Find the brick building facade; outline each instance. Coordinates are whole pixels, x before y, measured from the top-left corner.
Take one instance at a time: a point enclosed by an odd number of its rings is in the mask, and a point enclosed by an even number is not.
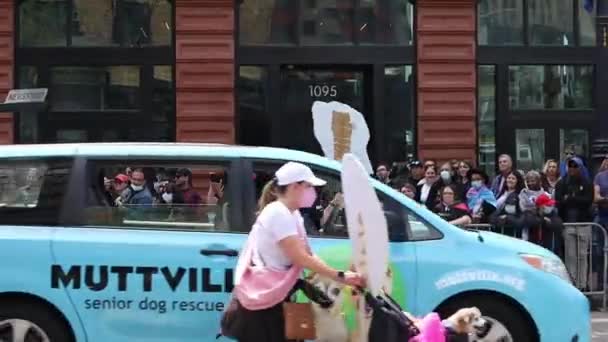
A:
[[[28,31],[26,15],[32,11],[64,11],[60,8],[39,7],[32,1],[1,0],[0,5],[0,96],[13,88],[32,86],[49,87],[51,110],[38,115],[6,114],[0,115],[0,142],[9,143],[76,141],[154,140],[275,145],[319,152],[309,133],[297,139],[297,131],[288,131],[289,124],[310,126],[309,105],[318,89],[334,89],[347,96],[337,99],[360,107],[372,131],[370,153],[374,162],[413,158],[466,159],[480,162],[485,168],[492,169],[497,150],[515,155],[522,163],[537,166],[537,158],[559,157],[563,146],[574,141],[586,156],[591,157],[591,141],[601,138],[597,128],[602,100],[594,95],[602,81],[601,48],[596,46],[595,29],[602,26],[602,0],[587,14],[582,0],[560,0],[543,7],[535,0],[437,0],[360,2],[346,0],[337,5],[324,2],[221,0],[168,0],[135,4],[125,0],[115,8],[99,9],[95,12],[114,11],[106,16],[110,23],[123,13],[138,13],[144,5],[152,14],[135,23],[124,22],[108,24],[91,20],[92,4],[71,0],[65,10],[72,23],[66,30],[67,44],[40,42],[40,33]],[[69,96],[80,97],[72,87],[85,79],[84,70],[90,64],[101,70],[88,70],[90,79],[104,79],[104,72],[112,74],[128,69],[136,80],[130,84],[110,75],[104,86],[93,88],[109,104],[80,104]],[[556,25],[549,14],[572,8],[571,31],[553,32]],[[545,89],[536,103],[525,97],[523,90],[530,79]],[[159,111],[159,102],[169,108],[149,125],[145,123],[151,112]],[[143,125],[148,134],[137,134],[125,127]],[[77,116],[79,105],[92,113],[86,118]],[[544,136],[542,151],[535,148],[540,132]],[[50,27],[51,19],[36,17],[37,21]],[[121,103],[120,96],[139,98],[131,102]],[[302,99],[304,93],[310,89],[310,99]],[[580,92],[589,92],[590,104]],[[135,30],[150,31],[136,37]],[[563,69],[551,69],[551,65],[563,65]],[[56,65],[71,65],[58,71]],[[576,116],[577,126],[568,124]],[[88,44],[93,38],[101,44]],[[59,97],[63,103],[53,107]],[[148,86],[150,79],[159,85]],[[106,32],[95,35],[94,30]]]

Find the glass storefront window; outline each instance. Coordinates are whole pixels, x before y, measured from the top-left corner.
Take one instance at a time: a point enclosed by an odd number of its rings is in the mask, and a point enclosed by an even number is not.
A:
[[[530,45],[570,46],[574,44],[573,21],[573,0],[553,0],[549,1],[543,0],[528,0],[528,34]]]
[[[583,65],[521,65],[517,66],[509,66],[509,100],[510,108],[516,110],[555,109],[591,109],[593,105],[592,101],[593,85],[593,66]]]
[[[296,18],[297,1],[291,0],[271,0],[262,2],[256,1],[243,1],[239,6],[239,40],[242,45],[283,44],[288,44],[295,43],[296,39],[297,17]]]
[[[61,0],[48,1],[26,0],[19,5],[19,28],[20,46],[29,47],[64,47],[69,45],[74,46],[100,47],[111,46],[131,47],[152,46],[170,46],[172,42],[173,13],[171,1],[167,0]],[[72,41],[68,42],[68,30]],[[72,18],[68,28],[68,18]]]
[[[414,159],[415,149],[415,134],[414,130],[415,126],[414,99],[415,86],[413,78],[413,67],[409,66],[396,66],[386,67],[384,71],[384,82],[385,86],[384,99],[385,116],[384,120],[385,124],[385,135],[384,143],[387,150],[385,157],[388,161],[400,162]]]
[[[585,0],[579,0],[579,9],[578,13],[579,29],[579,41],[581,46],[596,46],[596,9],[597,3],[593,8],[591,13],[584,8]]]
[[[413,7],[408,0],[366,0],[360,2],[357,12],[357,32],[360,43],[404,45],[411,45],[413,37],[413,28],[414,14]]]
[[[25,0],[20,3],[19,8],[19,42],[20,46],[36,47],[59,47],[67,45],[67,27],[68,5],[66,0],[49,1]]]
[[[478,69],[478,130],[479,166],[491,175],[495,173],[496,149],[496,134],[495,130],[496,110],[496,97],[495,66],[491,65],[480,65]]]
[[[239,143],[246,145],[261,146],[272,146],[271,136],[272,126],[272,120],[268,108],[268,76],[266,68],[255,66],[241,66],[239,69],[239,75],[237,85],[239,116],[238,116],[240,130]]]
[[[150,45],[155,46],[171,44],[172,11],[171,4],[168,0],[141,0],[137,1],[119,0],[73,0],[72,29],[72,46],[112,46],[135,47]]]
[[[504,0],[481,0],[478,6],[478,45],[523,45],[523,18],[524,10],[522,1]]]
[[[346,70],[297,68],[291,66],[282,70],[281,79],[281,115],[279,119],[279,124],[282,129],[279,138],[279,146],[314,153],[322,155],[322,150],[314,135],[313,128],[313,119],[311,111],[313,103],[317,100],[327,102],[338,101],[349,105],[364,115],[371,115],[365,108],[364,79],[364,73],[360,71]],[[370,127],[370,119],[366,117],[367,123]],[[370,145],[374,139],[372,134]]]
[[[353,44],[354,12],[354,2],[351,0],[327,0],[323,1],[313,0],[305,0],[300,2],[301,44],[306,45],[348,44]]]
[[[139,109],[140,66],[83,67],[74,67],[66,66],[51,68],[51,75],[50,106],[53,111],[80,111],[84,110],[97,111],[126,110],[134,110]]]
[[[528,171],[533,170],[541,171],[546,159],[545,152],[545,129],[515,129],[516,141],[516,163],[517,169]]]
[[[590,153],[589,138],[589,132],[585,129],[581,129],[571,128],[569,129],[560,129],[560,150],[562,153],[568,150],[574,152],[576,156],[580,157],[584,160],[586,165],[589,165],[587,159]],[[565,159],[566,155],[563,155],[564,160]]]

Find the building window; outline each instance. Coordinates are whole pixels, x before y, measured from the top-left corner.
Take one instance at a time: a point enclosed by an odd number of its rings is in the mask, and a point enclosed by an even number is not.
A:
[[[565,46],[574,45],[573,26],[573,0],[546,1],[544,0],[528,0],[528,38],[531,45],[550,45]]]
[[[478,43],[481,45],[523,45],[523,1],[501,0],[481,0],[478,6]]]
[[[585,7],[585,0],[480,0],[478,7],[478,45],[503,46],[524,45],[526,41],[529,46],[595,46],[595,6],[588,11]],[[575,26],[578,26],[579,37],[575,37]],[[573,10],[577,7],[578,11]]]
[[[332,67],[301,65],[284,65],[279,68],[275,66],[240,66],[237,86],[239,138],[238,143],[247,145],[283,147],[323,155],[321,147],[314,134],[314,122],[311,109],[315,101],[331,102],[336,101],[348,105],[361,113],[369,129],[370,137],[368,144],[368,152],[372,161],[404,161],[415,157],[415,98],[414,69],[412,65],[384,65],[380,68],[366,68],[359,66],[336,66]],[[372,87],[374,79],[379,89]],[[377,70],[381,71],[379,75],[374,74]]]
[[[50,68],[50,86],[52,93],[50,100],[51,111],[100,111],[123,110],[135,110],[139,108],[140,104],[139,92],[140,86],[140,68],[136,66],[83,67],[62,66]]]
[[[20,0],[17,15],[16,82],[19,88],[45,87],[49,89],[49,107],[42,113],[24,111],[19,113],[16,130],[18,143],[29,143],[120,141],[173,141],[175,134],[175,104],[174,71],[175,55],[173,47],[174,8],[172,0]]]
[[[310,0],[272,0],[263,2],[257,1],[245,1],[240,5],[239,20],[239,39],[241,45],[257,45],[280,44],[303,45],[337,45],[370,44],[411,45],[413,37],[413,7],[408,0],[374,0],[359,2],[355,0],[326,1]]]
[[[171,3],[167,0],[63,0],[53,1],[23,0],[19,6],[19,45],[25,47],[97,46],[101,47],[108,46],[132,47],[153,46],[171,46],[172,38],[173,16]],[[71,18],[69,25],[67,18]]]
[[[387,160],[392,161],[402,161],[414,159],[415,153],[415,112],[414,99],[415,87],[413,71],[413,66],[395,66],[385,67],[384,72],[384,80],[385,88],[384,101],[385,115],[384,119],[385,125],[385,133],[386,137],[385,144],[387,151]]]
[[[269,133],[272,128],[272,119],[270,115],[268,103],[268,76],[267,69],[263,67],[253,66],[241,66],[239,69],[239,77],[237,83],[237,87],[240,124],[240,135],[239,139],[241,144],[257,146],[272,146],[272,139]]]
[[[576,109],[593,109],[592,97],[593,81],[593,66],[585,65],[519,65],[517,66],[509,66],[509,104],[511,109],[518,110],[561,109],[571,110]]]
[[[496,83],[495,79],[496,73],[496,68],[492,65],[480,65],[478,69],[478,124],[479,166],[489,174],[494,174],[495,170],[496,150],[496,134],[495,130],[496,120]]]

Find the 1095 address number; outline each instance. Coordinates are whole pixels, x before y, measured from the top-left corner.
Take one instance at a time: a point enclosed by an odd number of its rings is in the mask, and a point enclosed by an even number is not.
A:
[[[336,97],[338,94],[338,90],[336,85],[309,85],[309,90],[311,98],[312,97]]]

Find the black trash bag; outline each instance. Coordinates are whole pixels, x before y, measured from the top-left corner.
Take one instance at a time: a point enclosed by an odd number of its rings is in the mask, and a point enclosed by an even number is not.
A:
[[[368,341],[373,342],[381,341],[386,342],[400,342],[407,341],[411,338],[421,333],[413,322],[404,313],[400,306],[388,295],[379,296],[375,297],[368,292],[365,296],[366,301],[373,311]]]

